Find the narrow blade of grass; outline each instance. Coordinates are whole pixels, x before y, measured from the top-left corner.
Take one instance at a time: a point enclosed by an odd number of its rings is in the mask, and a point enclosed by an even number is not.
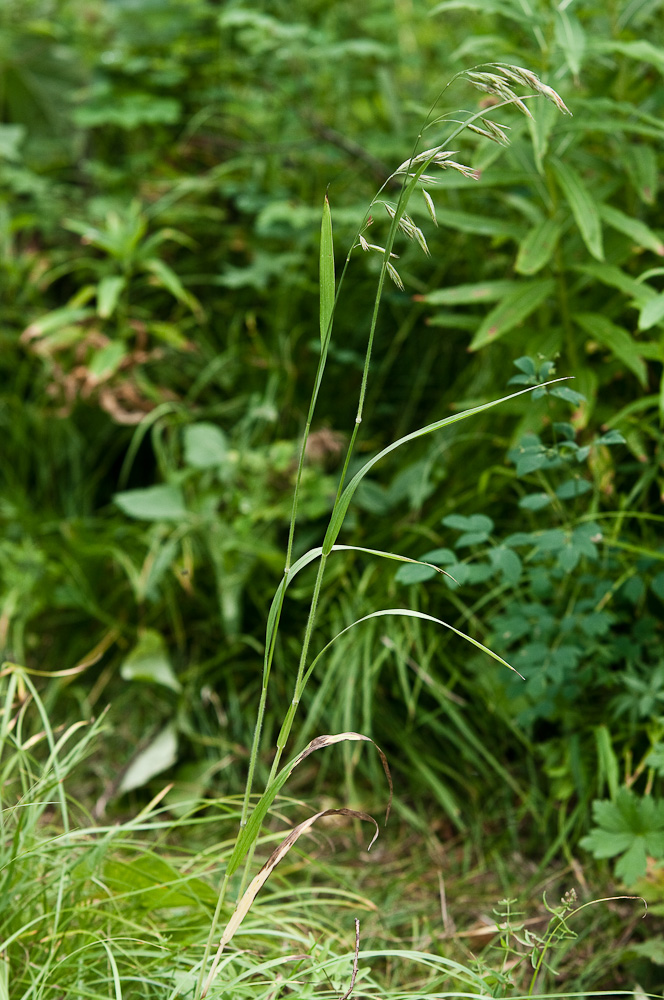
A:
[[[331,326],[335,296],[335,279],[334,256],[331,211],[329,201],[326,193],[324,204],[321,226],[319,278],[320,276],[320,329],[321,345],[325,345],[331,334]]]

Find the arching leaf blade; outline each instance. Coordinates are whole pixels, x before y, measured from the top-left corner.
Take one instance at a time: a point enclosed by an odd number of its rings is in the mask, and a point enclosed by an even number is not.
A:
[[[336,541],[352,498],[361,481],[380,460],[403,445],[409,442],[472,416],[478,414],[525,393],[532,391],[533,386],[455,414],[424,426],[408,434],[393,442],[372,458],[359,470],[347,485],[333,511],[323,545],[323,550],[326,554],[330,552]],[[544,386],[567,380],[567,376],[542,383]]]

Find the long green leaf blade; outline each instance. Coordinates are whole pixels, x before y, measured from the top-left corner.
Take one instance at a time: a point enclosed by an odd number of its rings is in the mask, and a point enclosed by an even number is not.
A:
[[[335,275],[332,224],[329,200],[326,193],[324,204],[321,225],[319,276],[320,284],[320,329],[321,345],[325,344],[331,333],[331,322],[334,308],[335,292]]]
[[[268,615],[266,631],[266,644],[265,663],[267,668],[269,650],[273,641],[278,611],[282,601],[284,592],[298,573],[322,555],[323,547],[317,547],[309,550],[300,557],[291,567],[280,583],[273,598]],[[350,545],[333,545],[331,552],[346,551],[362,552],[366,554],[404,563],[427,567],[445,575],[449,575],[438,566],[424,561],[415,559],[396,553],[362,546]],[[268,682],[265,674],[263,680],[264,685]]]
[[[544,220],[530,230],[520,245],[515,266],[517,273],[524,275],[533,275],[542,269],[549,261],[555,249],[561,230],[559,223],[553,219],[549,218]]]
[[[331,551],[340,531],[352,498],[361,481],[380,460],[404,444],[494,407],[509,400],[531,391],[533,386],[455,414],[424,426],[408,434],[393,442],[372,458],[359,470],[345,488],[333,511],[323,544],[323,552],[327,554]],[[549,385],[555,382],[566,381],[568,377],[562,377],[542,384]]]
[[[602,230],[598,206],[578,172],[567,164],[557,159],[552,157],[550,163],[559,187],[566,198],[585,244],[592,256],[599,261],[604,261]]]
[[[639,352],[639,345],[626,330],[614,324],[603,315],[594,313],[581,313],[573,315],[574,320],[585,332],[608,348],[615,357],[625,365],[636,377],[641,385],[645,388],[647,381],[647,368]]]
[[[633,299],[634,308],[641,308],[647,303],[658,295],[653,288],[646,284],[638,281],[614,265],[596,263],[575,266],[574,270],[593,278],[611,287],[616,288]]]
[[[638,326],[640,330],[646,330],[659,323],[664,319],[664,293],[661,293],[645,304],[640,313]]]
[[[664,244],[655,232],[646,224],[640,220],[634,218],[611,206],[601,205],[599,210],[601,218],[610,226],[627,236],[636,246],[648,249],[660,256],[664,256]]]
[[[447,288],[437,289],[422,295],[415,295],[413,300],[424,302],[431,305],[459,305],[474,304],[498,300],[518,287],[519,283],[509,279],[498,280],[464,284]]]
[[[553,292],[555,285],[554,279],[540,279],[534,281],[520,283],[519,287],[509,294],[488,314],[480,325],[469,346],[469,351],[475,351],[497,340],[520,323],[537,309]]]

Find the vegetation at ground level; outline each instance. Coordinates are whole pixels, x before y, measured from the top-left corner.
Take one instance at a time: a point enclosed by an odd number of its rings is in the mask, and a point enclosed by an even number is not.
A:
[[[664,661],[663,644],[664,226],[658,192],[664,157],[664,21],[661,0],[367,0],[365,4],[295,0],[4,0],[0,5],[0,431],[1,808],[0,997],[398,997],[591,995],[664,996]]]

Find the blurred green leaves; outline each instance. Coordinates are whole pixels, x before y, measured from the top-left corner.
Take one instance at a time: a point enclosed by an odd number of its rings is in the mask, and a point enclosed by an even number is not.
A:
[[[616,875],[630,888],[645,874],[648,854],[655,859],[664,859],[664,802],[655,800],[649,796],[638,797],[629,788],[620,788],[614,801],[594,801],[593,806],[593,818],[595,826],[589,835],[583,838],[580,843],[583,848],[592,852],[596,858],[609,858],[620,857],[615,866]]]

